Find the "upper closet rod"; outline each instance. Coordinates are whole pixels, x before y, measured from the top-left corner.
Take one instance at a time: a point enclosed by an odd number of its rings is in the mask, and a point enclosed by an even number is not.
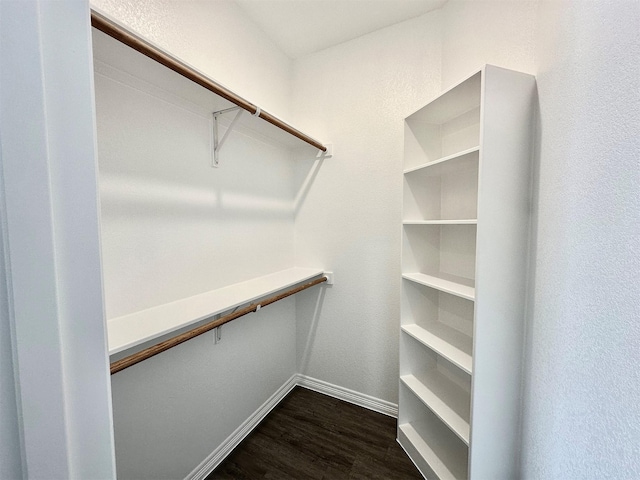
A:
[[[258,111],[258,107],[228,89],[202,74],[173,56],[161,50],[148,42],[122,27],[98,12],[91,9],[91,25],[99,30],[181,75],[240,107],[254,115]],[[292,135],[326,153],[327,148],[319,142],[265,111],[259,111],[259,117]]]

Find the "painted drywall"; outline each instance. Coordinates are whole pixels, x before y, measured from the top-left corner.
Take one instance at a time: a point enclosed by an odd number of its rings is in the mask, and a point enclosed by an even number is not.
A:
[[[300,373],[397,404],[398,374],[398,330],[400,287],[400,254],[402,178],[403,118],[416,110],[440,90],[440,14],[436,11],[373,33],[298,60],[295,65],[293,110],[296,123],[335,144],[334,158],[324,161],[315,171],[314,183],[296,214],[296,261],[300,266],[318,264],[334,271],[336,284],[328,289],[321,304],[311,292],[297,296],[298,328],[298,368]],[[309,172],[309,166],[301,162],[298,181],[302,182]]]
[[[286,149],[260,140],[240,130],[231,132],[220,154],[220,168],[212,168],[210,149],[211,113],[178,97],[166,94],[104,67],[96,75],[96,98],[100,180],[103,269],[107,318],[114,318],[271,273],[294,266],[293,227],[293,164]]]
[[[442,7],[442,89],[450,87],[480,68],[485,64],[491,64],[527,73],[534,73],[535,27],[538,0],[450,0]]]
[[[640,320],[640,114],[640,3],[633,0],[605,0],[596,2],[541,2],[538,21],[536,57],[540,112],[538,123],[535,214],[525,399],[522,464],[522,478],[606,478],[629,479],[640,477],[640,408]]]
[[[228,138],[220,154],[220,168],[211,168],[210,146],[211,112],[181,96],[179,88],[171,94],[97,63],[96,96],[100,181],[102,244],[107,318],[113,318],[294,266],[294,166],[289,149],[237,128]],[[295,300],[286,299],[222,327],[222,342],[214,344],[213,331],[112,376],[116,455],[118,479],[173,479],[186,477],[219,446],[296,372]],[[274,114],[287,117],[290,102],[290,61],[244,16],[233,2],[107,2],[95,2],[107,13]]]
[[[82,1],[55,2],[26,1],[1,4],[0,137],[2,141],[2,212],[3,276],[7,283],[8,302],[1,300],[4,338],[8,313],[12,338],[13,368],[20,435],[12,441],[20,441],[22,473],[27,478],[114,478],[115,474],[110,394],[104,320],[100,260],[93,92],[88,4]],[[3,337],[3,378],[5,371],[6,341]],[[15,434],[15,425],[8,414],[8,426]],[[16,470],[16,458],[8,461],[9,468]]]

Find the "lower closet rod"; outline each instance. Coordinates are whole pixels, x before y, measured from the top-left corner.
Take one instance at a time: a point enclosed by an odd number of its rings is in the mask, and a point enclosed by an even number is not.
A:
[[[252,313],[263,307],[314,286],[327,281],[327,277],[324,276],[271,297],[263,301],[253,303],[248,306],[208,323],[166,340],[160,343],[123,358],[110,364],[110,371],[112,375],[118,372],[149,358],[211,330],[247,314]]]

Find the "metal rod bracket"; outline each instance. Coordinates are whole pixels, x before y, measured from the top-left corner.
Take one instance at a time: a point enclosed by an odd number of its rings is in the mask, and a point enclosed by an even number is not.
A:
[[[219,153],[225,141],[244,111],[241,107],[232,107],[230,108],[214,112],[213,113],[212,144],[212,167],[219,167]],[[218,127],[218,120],[219,116],[232,111],[237,111],[237,112],[221,139],[219,136]]]

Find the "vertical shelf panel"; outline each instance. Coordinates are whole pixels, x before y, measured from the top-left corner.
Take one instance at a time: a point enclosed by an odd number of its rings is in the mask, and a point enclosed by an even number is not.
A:
[[[472,478],[512,478],[518,475],[516,461],[519,444],[518,430],[524,325],[529,226],[530,166],[533,101],[535,90],[535,80],[533,76],[486,65],[484,72],[483,113],[484,134],[482,141],[480,165],[477,252],[477,269],[476,328],[474,334],[474,394],[472,402],[473,422],[470,456],[470,471]]]

